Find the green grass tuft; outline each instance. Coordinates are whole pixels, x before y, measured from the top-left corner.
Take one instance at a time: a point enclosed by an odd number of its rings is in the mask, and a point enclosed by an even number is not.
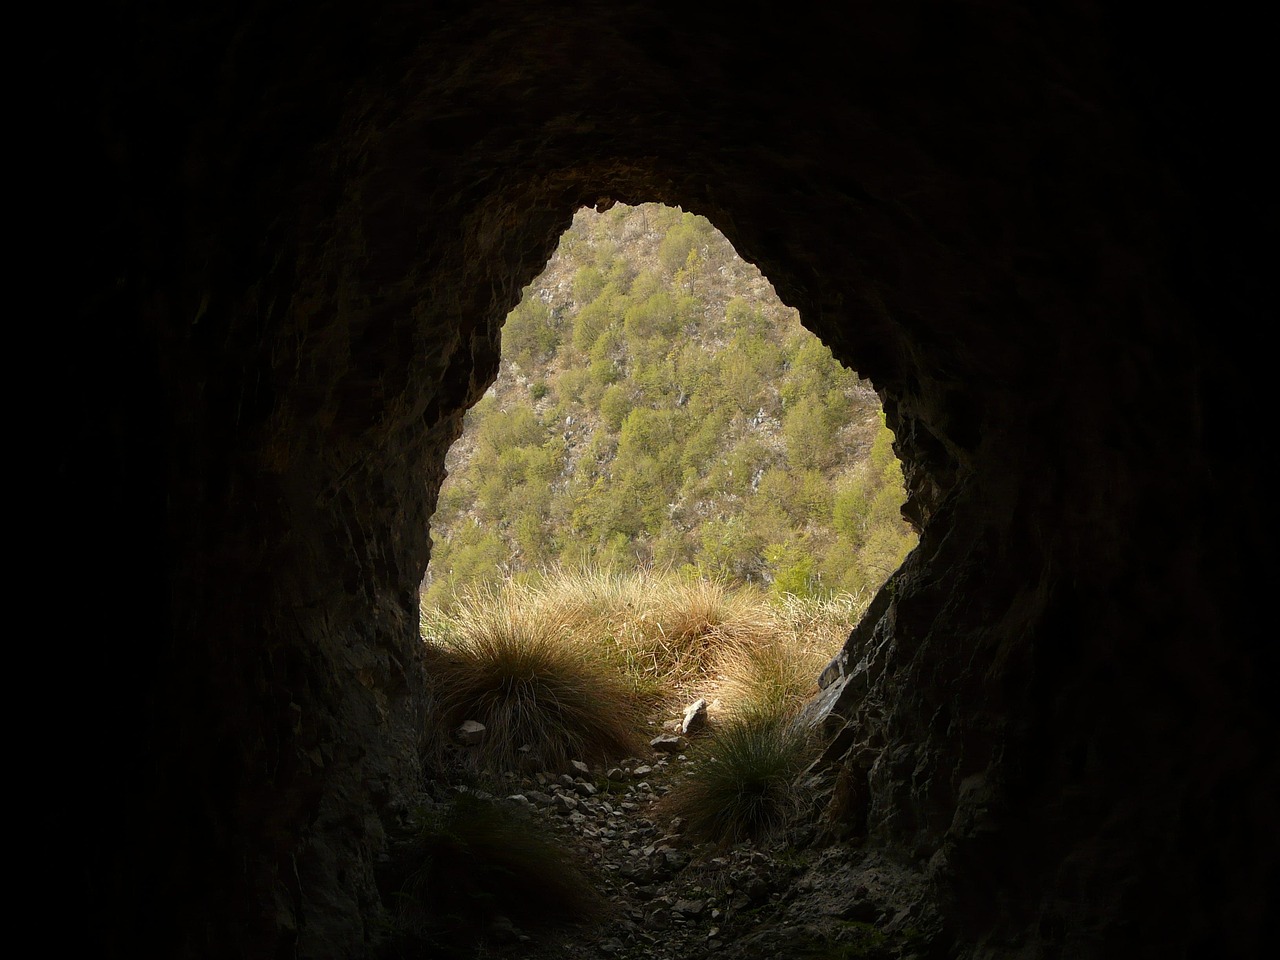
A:
[[[686,830],[701,839],[724,844],[759,838],[784,825],[799,808],[795,780],[810,758],[809,739],[784,718],[774,717],[734,720],[714,732],[706,749],[707,759],[699,765],[698,774],[675,786],[662,803],[671,813],[686,819]]]

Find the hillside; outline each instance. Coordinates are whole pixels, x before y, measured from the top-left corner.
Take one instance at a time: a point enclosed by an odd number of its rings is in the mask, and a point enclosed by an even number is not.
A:
[[[424,604],[445,606],[464,585],[532,574],[552,566],[656,566],[765,587],[776,595],[821,596],[835,592],[866,593],[881,584],[914,545],[916,536],[900,516],[903,478],[872,386],[836,362],[759,273],[703,218],[655,204],[579,212],[543,273],[531,283],[503,328],[503,360],[499,379],[467,416],[465,432],[446,461],[449,472],[432,524],[433,558],[424,583]]]

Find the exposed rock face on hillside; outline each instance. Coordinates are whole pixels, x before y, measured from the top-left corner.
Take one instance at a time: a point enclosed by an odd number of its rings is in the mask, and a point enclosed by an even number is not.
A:
[[[83,166],[51,190],[74,208],[69,309],[49,308],[59,386],[50,545],[102,551],[72,598],[123,641],[84,638],[56,701],[74,725],[74,787],[64,739],[40,825],[56,837],[87,827],[54,861],[88,914],[77,924],[101,955],[361,957],[373,949],[382,908],[373,879],[387,818],[416,779],[424,708],[414,605],[446,449],[497,370],[499,325],[582,204],[658,200],[706,215],[841,359],[875,382],[896,435],[921,544],[851,640],[832,736],[865,852],[926,870],[957,954],[970,957],[1246,955],[1257,952],[1275,868],[1275,718],[1262,695],[1272,658],[1254,645],[1256,590],[1269,520],[1257,415],[1271,408],[1254,334],[1263,264],[1249,228],[1266,153],[1250,142],[1253,50],[1236,50],[1227,73],[1201,78],[1183,55],[1212,46],[1217,23],[1129,20],[1086,4],[884,5],[879,12],[745,7],[727,20],[696,5],[600,4],[571,18],[530,3],[398,4],[331,2],[306,12],[268,6],[88,12],[62,61],[75,90],[59,102]]]

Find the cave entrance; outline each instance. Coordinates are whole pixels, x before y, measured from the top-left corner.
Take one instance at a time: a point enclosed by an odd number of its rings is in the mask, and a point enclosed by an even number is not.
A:
[[[798,809],[798,775],[813,758],[814,741],[795,720],[817,690],[817,679],[873,596],[916,543],[916,533],[902,518],[903,476],[875,390],[840,363],[706,219],[658,204],[579,210],[551,259],[505,320],[499,375],[466,415],[463,434],[449,452],[432,529],[433,555],[419,595],[436,740],[428,752],[437,778],[461,789],[439,807],[440,833],[467,846],[457,869],[481,884],[496,836],[561,837],[552,844],[583,854],[578,865],[536,852],[527,863],[501,859],[505,875],[527,870],[530,889],[547,888],[546,866],[608,893],[632,915],[660,922],[651,902],[664,899],[712,917],[743,906],[730,889],[743,871],[774,863],[759,844],[773,842]],[[711,845],[747,842],[752,851],[694,865],[674,840],[653,842],[655,831]],[[480,812],[470,805],[478,795],[507,798]],[[582,910],[577,892],[565,889],[560,908]],[[511,918],[512,899],[495,891],[492,898]],[[465,926],[482,932],[489,916]]]
[[[916,532],[902,519],[903,477],[876,393],[800,323],[798,312],[782,303],[769,282],[705,218],[657,203],[579,210],[552,257],[505,320],[500,375],[467,415],[463,435],[448,452],[447,474],[431,524],[434,547],[421,592],[424,634],[458,632],[444,622],[474,602],[494,608],[493,596],[474,601],[475,592],[524,591],[526,603],[543,608],[571,593],[579,607],[613,607],[595,627],[607,638],[657,633],[626,656],[653,678],[678,680],[673,696],[696,693],[695,677],[716,671],[703,642],[696,653],[691,638],[734,629],[730,621],[756,619],[761,631],[790,635],[796,683],[806,691],[874,594],[916,543]]]
[[[793,707],[813,692],[816,678],[878,589],[916,543],[916,532],[902,519],[903,477],[876,393],[800,323],[798,312],[782,303],[769,281],[704,218],[656,203],[580,209],[545,268],[505,320],[499,376],[468,414],[463,434],[451,449],[432,527],[433,553],[421,590],[422,631],[429,642],[496,628],[475,623],[501,609],[511,618],[571,620],[549,628],[596,638],[596,649],[610,648],[635,685],[679,701],[720,692],[711,680],[751,669],[787,674],[785,698]],[[745,667],[720,647],[745,645],[757,653],[767,645],[775,663]]]

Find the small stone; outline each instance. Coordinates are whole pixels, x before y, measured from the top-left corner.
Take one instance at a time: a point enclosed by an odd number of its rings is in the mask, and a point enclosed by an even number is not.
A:
[[[608,770],[606,774],[606,778],[611,781],[620,781],[624,779],[626,775],[622,768],[618,767],[613,767]]]
[[[689,863],[689,857],[680,851],[669,849],[663,852],[667,867],[675,871],[681,870]]]
[[[633,777],[638,779],[647,775],[653,772],[653,767],[648,765],[641,765],[634,768],[631,772]]]
[[[684,734],[691,734],[706,725],[708,707],[708,703],[705,698],[701,698],[685,708],[680,732]]]
[[[692,917],[697,916],[702,913],[705,905],[704,900],[678,900],[673,908],[674,912],[686,917]]]
[[[573,760],[571,763],[572,768],[578,773],[584,776],[590,776],[590,767],[585,762],[578,760]]]
[[[664,734],[653,738],[650,742],[650,746],[656,751],[672,754],[680,753],[686,746],[685,741],[680,737],[670,734]]]
[[[566,794],[559,794],[554,798],[553,805],[557,811],[566,813],[576,811],[578,807],[578,800]]]
[[[474,720],[466,720],[455,731],[455,737],[460,744],[470,746],[479,744],[482,740],[486,731],[485,725]]]

